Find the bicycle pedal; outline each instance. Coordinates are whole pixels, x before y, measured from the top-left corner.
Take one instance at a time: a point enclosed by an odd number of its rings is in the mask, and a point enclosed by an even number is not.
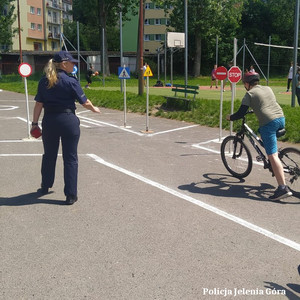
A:
[[[260,156],[257,156],[256,159],[258,162],[262,161],[264,159]]]

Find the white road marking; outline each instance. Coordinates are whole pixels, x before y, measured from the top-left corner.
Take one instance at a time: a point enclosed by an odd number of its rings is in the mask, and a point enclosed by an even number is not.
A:
[[[81,116],[78,117],[82,120],[93,122],[99,125],[99,124],[108,126],[120,129],[121,130],[135,134],[141,136],[145,135],[144,134],[127,129],[128,128],[120,127],[120,126],[105,122]]]
[[[12,110],[20,108],[17,106],[1,105],[0,105],[0,111],[7,110]]]
[[[177,131],[191,128],[199,126],[197,125],[190,125],[192,126],[187,126],[173,129],[164,131],[157,132],[155,133],[149,134],[146,136],[153,136],[155,135],[167,133]]]
[[[177,128],[159,132],[154,133],[150,134],[145,134],[140,132],[136,132],[127,128],[122,127],[120,126],[105,122],[97,120],[92,119],[87,117],[84,117],[80,115],[81,116],[78,116],[81,120],[98,126],[100,125],[104,125],[120,129],[125,131],[131,133],[141,136],[153,136],[155,135],[167,133],[175,131],[187,129],[195,127],[199,126],[198,125],[194,125]]]
[[[0,157],[31,157],[42,156],[42,154],[0,154]]]
[[[200,146],[201,143],[197,144],[193,144],[192,147],[193,147],[207,151],[214,153],[219,154],[221,155],[220,151],[212,149],[206,147]],[[252,160],[253,164],[254,164],[258,165],[263,166],[264,164],[255,160]],[[241,160],[248,161],[245,159],[241,158]],[[204,144],[207,142],[202,143]],[[212,141],[207,141],[210,142]]]
[[[42,142],[42,140],[40,139],[33,139],[35,138],[30,139],[26,138],[27,139],[10,140],[0,140],[0,143],[14,143],[29,142]]]
[[[161,190],[172,195],[180,198],[221,216],[240,225],[265,236],[300,252],[300,244],[296,242],[281,236],[247,221],[238,217],[228,213],[213,206],[207,204],[201,201],[182,193],[140,175],[108,162],[104,160],[98,156],[94,154],[86,154],[97,162],[120,172],[127,175],[132,177]]]

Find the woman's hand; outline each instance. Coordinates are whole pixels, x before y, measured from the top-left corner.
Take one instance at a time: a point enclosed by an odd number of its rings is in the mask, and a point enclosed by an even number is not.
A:
[[[100,113],[100,109],[92,104],[92,103],[88,98],[87,101],[83,104],[82,105],[83,107],[91,111],[96,113]]]

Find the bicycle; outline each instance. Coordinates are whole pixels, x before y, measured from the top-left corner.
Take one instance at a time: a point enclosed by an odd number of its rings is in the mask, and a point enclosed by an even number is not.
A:
[[[251,152],[244,141],[245,135],[258,154],[256,158],[257,162],[262,162],[264,169],[268,169],[272,174],[274,176],[270,161],[268,159],[260,148],[264,148],[263,142],[246,123],[246,114],[242,120],[242,125],[239,131],[234,135],[227,136],[223,141],[221,145],[221,155],[222,161],[226,169],[235,177],[241,179],[247,177],[252,170],[253,164]],[[300,196],[300,150],[292,147],[286,147],[288,148],[278,149],[278,156],[283,166],[285,175],[286,182],[289,187],[295,196]],[[277,138],[283,136],[285,133],[285,129],[279,129],[276,134]],[[253,113],[253,111],[248,111],[247,113]]]

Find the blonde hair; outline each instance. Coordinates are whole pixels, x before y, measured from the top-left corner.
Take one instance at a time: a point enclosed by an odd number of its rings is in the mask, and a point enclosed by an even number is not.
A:
[[[58,81],[57,70],[60,64],[61,63],[56,63],[52,60],[54,59],[50,59],[48,63],[45,67],[44,70],[46,77],[48,80],[48,84],[47,88],[49,89],[53,87],[57,82]]]

